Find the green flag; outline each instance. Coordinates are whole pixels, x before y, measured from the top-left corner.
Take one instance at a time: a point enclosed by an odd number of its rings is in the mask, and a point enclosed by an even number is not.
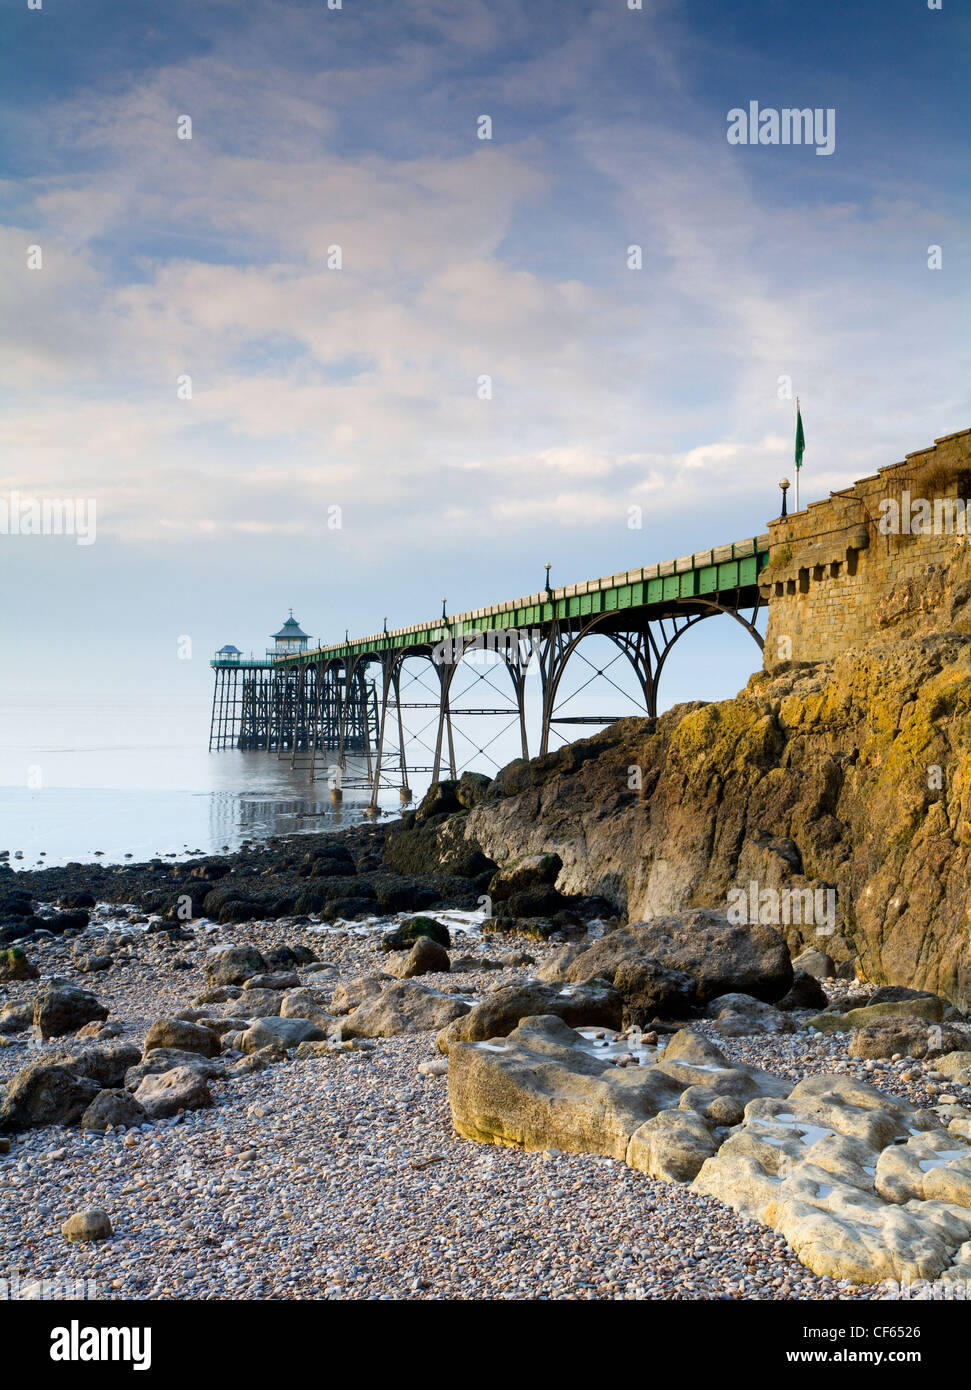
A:
[[[798,400],[797,401],[797,415],[795,441],[795,466],[797,470],[801,468],[803,456],[805,448],[805,442],[803,426]]]

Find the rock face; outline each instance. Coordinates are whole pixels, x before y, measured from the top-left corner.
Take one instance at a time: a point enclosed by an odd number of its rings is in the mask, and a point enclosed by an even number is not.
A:
[[[345,1019],[340,1020],[343,1038],[368,1037],[391,1037],[443,1028],[454,1019],[469,1012],[471,1006],[468,1002],[411,981],[403,981],[387,987],[375,997],[361,1004]]]
[[[489,893],[494,901],[501,902],[530,889],[554,886],[564,864],[557,853],[540,853],[525,856],[504,865],[492,878],[489,885]]]
[[[626,976],[617,976],[618,966],[650,964],[694,981],[694,1004],[701,1005],[720,995],[737,992],[770,1002],[783,998],[792,985],[793,973],[788,949],[783,939],[772,927],[757,925],[732,925],[725,917],[700,909],[677,917],[668,917],[615,929],[573,959],[565,971],[568,980],[581,981],[604,975],[620,988]],[[683,980],[674,987],[677,995],[683,994]]]
[[[448,1084],[453,1121],[459,1134],[477,1141],[605,1154],[657,1178],[686,1183],[783,1234],[802,1261],[815,1273],[867,1283],[890,1279],[967,1279],[971,1274],[971,1146],[959,1133],[945,1131],[935,1118],[848,1076],[814,1076],[797,1083],[729,1063],[713,1043],[685,1029],[675,1035],[661,1055],[638,1066],[619,1066],[609,1048],[600,1052],[557,1017],[528,1017],[505,1038],[450,1044]]]
[[[622,1007],[620,996],[613,988],[600,984],[576,985],[565,987],[535,982],[500,987],[443,1030],[436,1040],[438,1050],[447,1054],[453,1042],[486,1040],[507,1036],[524,1018],[534,1015],[557,1016],[573,1028],[587,1026],[616,1029],[621,1025]]]
[[[971,878],[971,557],[956,545],[953,565],[940,567],[910,596],[902,585],[899,604],[886,603],[869,643],[826,664],[785,663],[757,673],[735,699],[708,705],[675,707],[656,720],[627,720],[542,758],[508,765],[471,808],[425,824],[420,863],[411,861],[410,871],[434,871],[451,855],[482,853],[501,864],[551,852],[563,862],[555,885],[562,894],[604,894],[631,921],[668,917],[698,906],[727,907],[732,888],[819,891],[824,921],[805,922],[801,911],[777,922],[794,955],[808,947],[839,965],[857,959],[864,979],[925,987],[964,1007],[971,1005],[967,886]],[[628,789],[629,767],[641,769],[641,791]],[[825,903],[828,889],[836,890],[833,921]]]

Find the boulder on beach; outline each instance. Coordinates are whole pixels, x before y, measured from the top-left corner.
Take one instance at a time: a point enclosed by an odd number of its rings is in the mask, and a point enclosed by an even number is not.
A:
[[[61,1046],[49,1059],[71,1067],[76,1073],[88,1076],[100,1083],[102,1087],[111,1088],[122,1085],[128,1069],[139,1062],[141,1051],[135,1044],[113,1040],[98,1042],[77,1042]]]
[[[102,1088],[98,1081],[79,1073],[69,1064],[37,1060],[18,1071],[8,1085],[0,1105],[0,1133],[16,1133],[23,1130],[51,1125],[75,1125]]]
[[[99,1208],[89,1208],[73,1214],[61,1225],[61,1234],[67,1240],[73,1243],[101,1241],[110,1238],[113,1234],[112,1224],[106,1212]]]
[[[104,1089],[98,1094],[84,1112],[80,1122],[82,1129],[98,1132],[121,1128],[137,1128],[149,1119],[147,1112],[128,1091],[121,1089]]]
[[[568,980],[579,982],[602,975],[616,983],[616,973],[621,964],[646,962],[694,980],[695,1003],[701,1005],[721,995],[732,993],[748,994],[769,1004],[781,999],[792,986],[793,972],[788,948],[775,928],[759,924],[739,925],[712,911],[702,909],[617,928],[577,955],[565,970]]]
[[[214,1031],[192,1022],[169,1017],[156,1020],[149,1029],[145,1037],[144,1050],[146,1054],[154,1049],[163,1048],[195,1053],[208,1057],[216,1056],[222,1050],[219,1040]]]
[[[241,1050],[247,1053],[254,1053],[265,1047],[289,1049],[304,1041],[321,1041],[326,1039],[326,1032],[310,1020],[298,1017],[284,1018],[275,1016],[258,1019],[242,1034]]]
[[[205,965],[206,982],[211,986],[228,985],[242,985],[252,976],[266,971],[267,967],[264,957],[256,948],[249,946],[230,946],[219,951],[208,958]]]
[[[504,1038],[449,1044],[448,1096],[456,1131],[465,1138],[538,1150],[556,1148],[571,1152],[602,1153],[623,1161],[632,1134],[661,1109],[675,1106],[683,1087],[656,1068],[617,1068],[587,1045],[583,1037],[556,1015],[527,1017]]]
[[[408,980],[389,985],[375,997],[361,1004],[340,1023],[342,1037],[390,1037],[440,1029],[470,1010],[471,1004],[454,996]]]
[[[844,1013],[826,1011],[807,1019],[805,1026],[824,1033],[851,1032],[879,1019],[908,1017],[923,1020],[925,1024],[940,1024],[946,1006],[940,998],[930,993],[900,1000],[890,1000],[853,1008]]]
[[[621,997],[612,987],[599,983],[562,987],[535,981],[498,987],[440,1032],[436,1040],[438,1051],[447,1054],[453,1042],[485,1040],[507,1036],[524,1018],[538,1015],[557,1016],[573,1028],[588,1026],[614,1029],[620,1026],[622,1010]]]
[[[39,979],[40,974],[38,969],[29,959],[25,950],[19,947],[9,947],[0,951],[0,982],[7,982]]]
[[[33,1023],[39,1030],[43,1038],[59,1037],[73,1032],[92,1020],[104,1021],[108,1018],[109,1008],[101,1003],[93,994],[63,981],[53,981],[38,992],[34,1002]]]
[[[392,932],[384,934],[381,938],[379,944],[381,950],[386,952],[408,950],[422,938],[429,938],[443,949],[451,947],[451,937],[447,926],[436,919],[426,916],[417,916],[402,924]]]
[[[198,1070],[184,1066],[179,1066],[167,1071],[145,1075],[134,1094],[134,1098],[147,1113],[150,1119],[157,1120],[173,1117],[183,1110],[194,1110],[209,1107],[213,1102],[206,1080],[199,1074]]]
[[[204,1057],[202,1054],[169,1048],[156,1048],[145,1053],[144,1057],[130,1066],[125,1073],[123,1083],[127,1090],[136,1091],[144,1078],[149,1075],[157,1075],[179,1067],[193,1070],[206,1080],[224,1075],[224,1066],[220,1061]]]
[[[392,981],[392,976],[380,972],[350,979],[338,985],[330,1000],[329,1007],[331,1012],[338,1015],[348,1013],[367,1001],[376,998]]]
[[[745,994],[726,994],[718,997],[709,1005],[708,1016],[713,1019],[720,1034],[725,1037],[739,1037],[772,1033],[790,1033],[796,1030],[796,1024],[788,1013]]]
[[[9,1034],[23,1032],[30,1028],[33,1022],[33,1000],[23,1002],[9,1003],[0,1006],[0,1034]]]
[[[388,971],[397,979],[407,979],[429,973],[445,973],[451,970],[451,962],[447,951],[429,936],[421,935],[406,954],[397,953],[391,956],[388,963]]]
[[[850,1039],[848,1050],[850,1056],[865,1059],[889,1058],[898,1055],[919,1058],[933,1057],[969,1044],[971,1033],[948,1024],[930,1023],[917,1017],[904,1015],[876,1018],[856,1029]]]

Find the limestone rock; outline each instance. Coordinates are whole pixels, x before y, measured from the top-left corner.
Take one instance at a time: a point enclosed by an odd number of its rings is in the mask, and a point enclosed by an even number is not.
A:
[[[144,1047],[145,1054],[156,1048],[164,1048],[197,1053],[207,1057],[215,1056],[220,1052],[221,1046],[218,1037],[209,1029],[190,1022],[171,1018],[161,1018],[152,1024],[146,1035]]]
[[[922,1019],[929,1023],[940,1023],[944,1010],[942,1001],[934,995],[926,995],[897,1002],[891,1001],[855,1008],[843,1014],[835,1012],[824,1012],[809,1019],[805,1025],[820,1032],[849,1032],[880,1019],[900,1017]]]
[[[124,1087],[130,1091],[136,1091],[146,1076],[158,1075],[176,1068],[185,1068],[193,1071],[206,1080],[224,1075],[224,1066],[214,1059],[205,1058],[202,1054],[185,1052],[178,1049],[156,1048],[145,1054],[144,1058],[127,1069],[124,1076]]]
[[[354,1010],[362,1004],[379,996],[392,981],[392,977],[384,972],[351,979],[341,984],[335,990],[329,1004],[331,1012],[340,1015]]]
[[[714,1019],[719,1032],[726,1037],[738,1037],[762,1034],[795,1032],[795,1023],[786,1013],[746,994],[727,994],[718,997],[709,1007],[708,1015]]]
[[[248,977],[243,986],[244,993],[255,989],[264,990],[287,990],[299,987],[301,983],[299,975],[293,971],[276,971],[268,973],[258,974]]]
[[[319,989],[303,987],[286,992],[283,996],[280,1008],[280,1017],[285,1019],[290,1018],[301,1018],[306,1019],[325,1030],[333,1021],[333,1016],[327,1005],[328,993]]]
[[[230,946],[209,957],[205,966],[206,979],[210,986],[229,985],[242,985],[251,977],[266,970],[266,961],[259,951],[250,946]]]
[[[0,1034],[9,1034],[25,1031],[32,1026],[33,1018],[33,1001],[18,1003],[8,1003],[0,1007]]]
[[[73,1243],[101,1241],[110,1238],[113,1233],[112,1224],[106,1212],[99,1208],[90,1208],[75,1213],[61,1226],[61,1234],[67,1240]]]
[[[834,978],[836,974],[836,966],[831,956],[815,947],[808,947],[792,959],[792,963],[795,971],[802,971],[818,980],[822,980]]]
[[[929,1132],[912,1136],[905,1144],[888,1147],[881,1153],[876,1167],[875,1186],[878,1193],[887,1202],[903,1204],[911,1200],[945,1202],[971,1209],[971,1147],[965,1142],[946,1133]]]
[[[654,720],[628,719],[544,757],[503,768],[474,808],[437,826],[422,868],[434,872],[446,844],[459,833],[468,847],[502,860],[555,849],[564,863],[556,882],[562,893],[606,894],[631,921],[670,917],[698,904],[722,904],[756,851],[774,866],[774,889],[810,887],[802,868],[812,863],[815,884],[835,892],[835,930],[821,937],[815,921],[784,928],[794,953],[822,948],[841,969],[855,956],[863,979],[930,989],[962,1008],[971,1007],[966,908],[971,800],[963,763],[971,743],[971,640],[967,608],[971,557],[952,545],[949,560],[911,583],[912,591],[871,627],[872,639],[826,663],[770,662],[734,700],[675,707]],[[941,766],[943,794],[908,775],[916,762]],[[626,781],[630,765],[641,768],[644,793],[632,796]],[[724,989],[757,994],[748,984],[730,982]],[[787,861],[783,840],[797,851]]]
[[[194,1110],[209,1107],[213,1102],[206,1080],[195,1070],[182,1065],[165,1072],[146,1075],[139,1085],[134,1098],[153,1120],[169,1118],[184,1110]]]
[[[100,1003],[94,995],[73,985],[52,983],[39,991],[34,1002],[33,1022],[44,1038],[59,1037],[73,1032],[92,1020],[106,1021],[109,1013],[108,1007]]]
[[[406,979],[428,973],[441,973],[450,971],[451,964],[448,952],[428,936],[420,936],[406,954],[393,957],[389,960],[388,969],[395,978]]]
[[[479,1041],[507,1036],[524,1018],[540,1015],[558,1016],[573,1028],[587,1026],[616,1029],[620,1026],[622,1011],[620,997],[611,987],[596,983],[563,987],[527,981],[498,988],[443,1030],[436,1039],[438,1050],[447,1054],[454,1041]]]
[[[635,1131],[630,1140],[626,1157],[628,1165],[651,1176],[673,1182],[688,1183],[696,1177],[706,1159],[716,1152],[718,1144],[709,1126],[697,1113],[679,1109],[662,1111]]]
[[[12,947],[0,950],[0,982],[17,981],[38,979],[40,975],[39,969],[29,960],[25,951],[19,947]]]
[[[768,1002],[782,998],[791,987],[793,975],[788,949],[780,935],[771,927],[760,925],[736,925],[714,912],[700,910],[616,929],[577,956],[566,972],[572,981],[584,981],[602,974],[613,981],[617,967],[623,962],[648,960],[671,971],[689,976],[695,981],[695,1001],[701,1005],[726,992],[746,993]]]
[[[496,903],[529,889],[554,885],[564,863],[557,853],[539,853],[525,856],[510,862],[500,868],[489,883],[489,894]]]
[[[98,1082],[104,1088],[114,1088],[123,1084],[127,1070],[139,1061],[141,1054],[139,1048],[133,1044],[120,1041],[109,1040],[96,1043],[76,1043],[61,1047],[47,1059],[58,1062],[71,1068],[75,1073],[87,1076]]]
[[[78,1122],[86,1109],[102,1088],[97,1081],[76,1072],[71,1066],[38,1059],[17,1072],[9,1084],[0,1106],[0,1133],[15,1133],[25,1129],[54,1125],[72,1125]]]
[[[933,1056],[959,1046],[968,1040],[966,1034],[950,1025],[930,1023],[916,1017],[895,1016],[877,1018],[854,1030],[848,1049],[850,1056],[866,1059],[888,1058],[898,1054],[918,1058]]]
[[[269,1017],[256,1020],[242,1035],[242,1050],[247,1053],[256,1052],[266,1047],[276,1047],[286,1050],[305,1041],[323,1041],[326,1036],[323,1030],[305,1017]]]
[[[576,958],[587,947],[579,943],[570,943],[553,954],[537,972],[537,976],[541,981],[549,983],[568,983],[567,972],[569,967]]]
[[[109,1128],[136,1128],[148,1120],[148,1114],[129,1092],[121,1089],[105,1089],[99,1093],[87,1108],[81,1118],[81,1128],[102,1133]]]
[[[244,989],[239,996],[220,1007],[224,1017],[244,1017],[250,1020],[262,1017],[279,1016],[285,995],[282,991],[271,989]]]
[[[621,960],[613,973],[613,986],[623,1001],[622,1024],[625,1028],[633,1026],[643,1027],[658,1018],[683,1018],[691,1016],[696,1010],[697,992],[695,979],[686,972],[667,968],[650,957],[636,959]]]
[[[801,969],[794,969],[793,984],[788,993],[779,1001],[777,1006],[780,1010],[789,1011],[808,1009],[818,1011],[826,1008],[828,1002],[826,994],[816,976]]]
[[[965,1073],[971,1073],[971,1050],[958,1049],[958,1050],[948,1052],[936,1060],[936,1069],[949,1078],[960,1079]],[[964,1084],[969,1084],[966,1080]]]
[[[340,1024],[343,1038],[364,1037],[390,1037],[443,1028],[454,1019],[469,1012],[471,1005],[463,1000],[408,980],[390,985],[374,998],[363,1003]]]
[[[527,1018],[505,1038],[475,1042],[454,1042],[449,1049],[448,1090],[453,1122],[458,1133],[467,1138],[540,1150],[555,1147],[565,1151],[602,1153],[623,1161],[633,1133],[663,1107],[673,1107],[682,1088],[657,1068],[619,1068],[594,1053],[581,1036],[555,1015]]]

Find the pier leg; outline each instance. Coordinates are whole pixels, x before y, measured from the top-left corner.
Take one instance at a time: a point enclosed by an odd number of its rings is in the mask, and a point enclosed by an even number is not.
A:
[[[389,667],[390,663],[385,658],[382,662],[382,697],[375,765],[369,809],[372,813],[377,812],[380,779],[389,695],[393,687],[393,683]],[[370,744],[370,739],[366,724],[366,735]],[[367,718],[367,711],[365,706],[365,718]]]

